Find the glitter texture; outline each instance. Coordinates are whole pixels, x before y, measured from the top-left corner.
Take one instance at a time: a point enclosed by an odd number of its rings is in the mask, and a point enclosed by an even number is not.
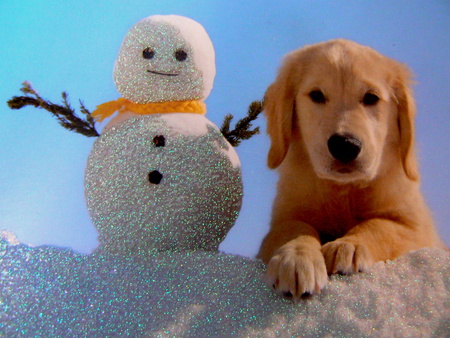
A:
[[[150,251],[178,250],[217,250],[218,246],[234,223],[240,210],[242,198],[242,184],[240,167],[233,164],[237,155],[230,157],[229,152],[235,152],[212,122],[199,114],[170,114],[170,119],[165,115],[154,115],[134,117],[110,129],[96,140],[87,163],[85,179],[85,192],[88,208],[93,222],[98,230],[101,250],[129,255],[146,254]],[[155,145],[154,138],[164,136],[164,146]],[[170,124],[171,118],[175,121],[182,120],[185,124]],[[148,181],[151,176],[153,182]]]
[[[125,37],[114,68],[114,80],[118,90],[124,98],[136,103],[143,104],[153,102],[197,100],[205,97],[204,89],[204,78],[208,79],[216,74],[203,74],[199,65],[195,63],[195,53],[197,52],[183,36],[179,28],[167,22],[156,21],[150,17],[142,20],[132,27]],[[211,47],[210,55],[206,57],[214,62],[214,52],[209,38],[205,31],[205,36],[192,38],[204,38]],[[179,59],[180,52],[186,53],[186,58]],[[189,25],[200,25],[194,21],[191,21]]]
[[[322,294],[294,303],[280,298],[271,292],[263,283],[264,265],[259,261],[237,256],[202,251],[188,252],[169,252],[150,255],[144,260],[108,255],[79,255],[70,250],[51,247],[30,248],[24,245],[5,245],[0,260],[0,284],[1,290],[0,317],[0,335],[7,337],[52,337],[56,336],[71,337],[141,336],[158,337],[284,337],[298,336],[319,337],[447,337],[449,332],[450,306],[450,254],[437,249],[422,249],[387,263],[379,263],[368,273],[345,276],[334,275]]]

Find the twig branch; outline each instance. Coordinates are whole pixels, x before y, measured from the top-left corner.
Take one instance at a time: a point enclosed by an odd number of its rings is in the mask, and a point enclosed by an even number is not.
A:
[[[63,91],[62,96],[63,105],[58,105],[42,98],[39,95],[28,82],[24,82],[21,90],[26,96],[15,96],[7,102],[11,109],[20,109],[26,106],[32,106],[49,111],[59,122],[64,128],[84,135],[90,137],[95,137],[100,136],[95,127],[95,122],[91,115],[91,114],[80,100],[80,111],[85,117],[85,119],[79,118],[71,107],[68,101],[68,94]]]
[[[259,126],[251,130],[252,125],[252,121],[256,120],[256,119],[263,110],[263,101],[253,101],[249,107],[247,114],[247,116],[239,120],[233,130],[230,130],[230,124],[234,116],[230,114],[226,116],[220,130],[224,136],[232,146],[236,147],[240,144],[242,140],[246,140],[250,138],[254,135],[260,133]]]

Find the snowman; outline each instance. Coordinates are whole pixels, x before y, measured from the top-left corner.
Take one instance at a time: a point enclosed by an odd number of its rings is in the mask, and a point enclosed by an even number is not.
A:
[[[151,252],[197,250],[217,250],[219,245],[235,222],[241,207],[242,197],[242,184],[240,164],[237,154],[215,125],[205,117],[206,107],[203,101],[211,91],[215,74],[214,48],[206,32],[200,24],[185,17],[172,15],[147,17],[132,27],[125,37],[114,68],[114,81],[123,98],[100,105],[92,114],[99,122],[118,110],[118,114],[105,127],[101,135],[96,141],[88,159],[85,176],[85,194],[91,218],[99,233],[99,251],[123,255],[145,255]]]
[[[215,56],[212,42],[203,27],[192,19],[174,15],[154,15],[141,20],[126,34],[114,67],[114,81],[122,97],[102,104],[91,114],[81,102],[80,110],[86,117],[79,118],[68,102],[67,94],[63,92],[63,105],[58,105],[44,99],[26,82],[21,90],[26,96],[14,96],[7,104],[13,109],[31,106],[49,111],[63,127],[89,137],[98,137],[89,156],[85,173],[85,194],[91,218],[99,233],[100,246],[96,252],[134,256],[169,251],[189,251],[196,250],[217,251],[219,245],[235,222],[241,207],[243,190],[239,159],[233,147],[259,132],[259,127],[250,131],[251,123],[262,112],[262,103],[257,101],[251,104],[247,116],[237,122],[235,129],[230,130],[231,115],[226,116],[221,131],[205,117],[206,107],[204,100],[212,90],[215,73]],[[111,118],[99,136],[95,124],[106,118]]]

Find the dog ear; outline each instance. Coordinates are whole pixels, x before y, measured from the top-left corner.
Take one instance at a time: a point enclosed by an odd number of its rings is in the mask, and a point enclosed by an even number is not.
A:
[[[268,166],[272,169],[277,168],[283,161],[287,153],[292,136],[293,120],[295,113],[295,88],[293,78],[292,62],[286,59],[274,83],[266,91],[264,103],[264,109],[267,119],[267,131],[271,139],[271,145],[268,156]]]
[[[403,65],[398,65],[401,67],[396,74],[398,74],[395,89],[398,111],[398,122],[400,133],[400,144],[403,168],[408,178],[414,181],[418,181],[419,177],[417,161],[415,151],[415,128],[414,123],[416,112],[416,107],[411,88],[411,73],[407,67]]]

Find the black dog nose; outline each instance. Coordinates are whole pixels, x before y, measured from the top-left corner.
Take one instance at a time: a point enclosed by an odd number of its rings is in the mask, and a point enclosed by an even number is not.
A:
[[[348,163],[356,159],[361,151],[362,145],[361,141],[351,135],[345,134],[334,134],[329,138],[328,143],[328,148],[333,157],[337,160],[343,163]]]

